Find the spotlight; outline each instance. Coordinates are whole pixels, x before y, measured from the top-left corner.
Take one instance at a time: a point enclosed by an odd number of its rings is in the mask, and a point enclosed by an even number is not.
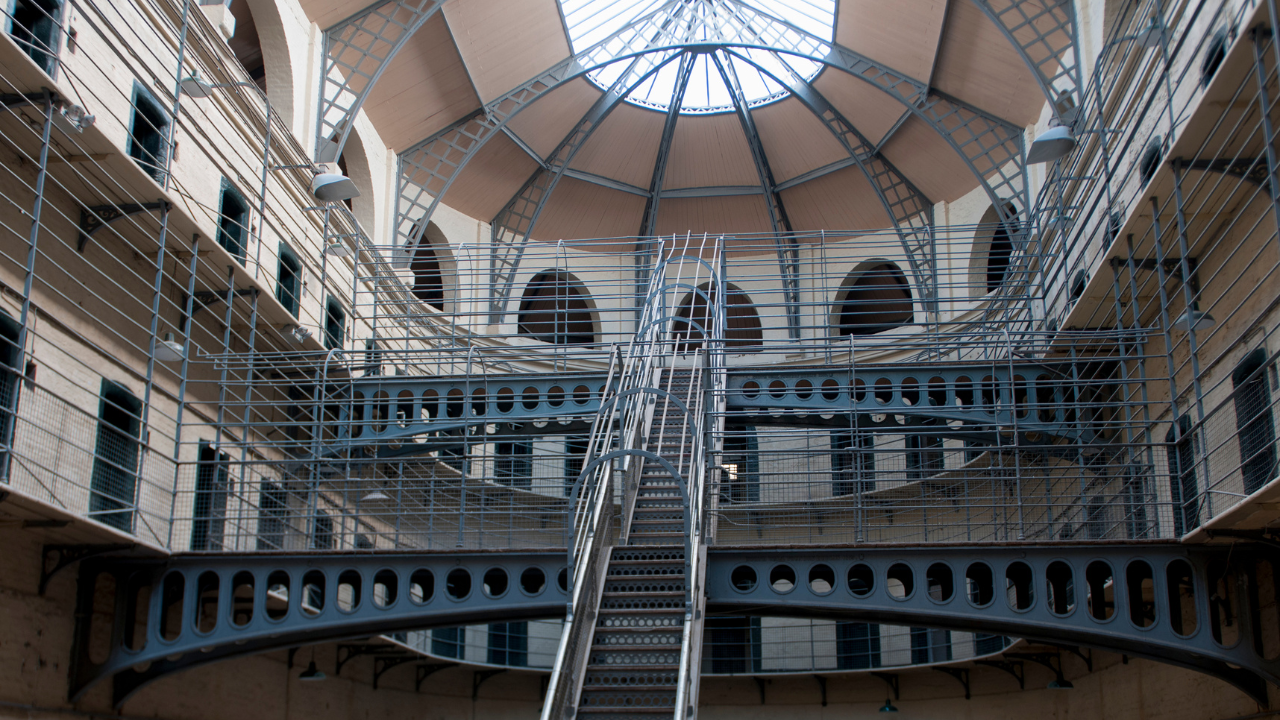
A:
[[[296,344],[303,344],[312,334],[310,330],[297,325],[296,325],[285,331]]]
[[[344,201],[360,196],[360,193],[351,179],[340,173],[321,173],[314,176],[311,187],[312,193],[319,201],[326,202]]]
[[[197,72],[180,80],[179,83],[180,92],[190,97],[200,99],[210,97],[213,93],[214,85],[201,78],[197,70]]]
[[[323,671],[319,670],[313,657],[306,669],[298,676],[300,681],[305,681],[312,682],[325,680],[327,676]]]
[[[889,698],[886,698],[885,704],[879,710],[879,712],[884,713],[896,713],[900,710],[894,706]]]
[[[1034,140],[1028,152],[1027,163],[1032,164],[1054,161],[1066,155],[1076,147],[1076,140],[1068,127],[1059,125],[1050,128]]]
[[[175,341],[173,333],[166,333],[162,341],[156,342],[155,353],[155,358],[162,362],[176,362],[182,360],[185,355],[183,345]]]
[[[1193,329],[1197,331],[1208,330],[1216,325],[1216,320],[1212,315],[1199,309],[1197,303],[1193,303],[1191,308],[1178,316],[1171,324],[1172,329],[1187,332]]]

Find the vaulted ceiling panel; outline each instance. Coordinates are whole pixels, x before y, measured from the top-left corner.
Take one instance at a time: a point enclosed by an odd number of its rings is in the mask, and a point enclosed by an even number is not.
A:
[[[798,99],[790,98],[754,110],[752,114],[776,182],[783,181],[848,157],[847,151],[820,120],[811,113]]]
[[[531,78],[569,56],[570,50],[556,0],[487,0],[483,2],[450,2],[443,8],[457,45],[482,100],[486,103]]]
[[[971,1],[952,2],[939,53],[933,86],[946,93],[1017,125],[1029,124],[1037,119],[1045,101],[1045,97],[1030,70],[1009,40]]]
[[[923,121],[913,117],[902,126],[882,149],[882,153],[910,180],[933,201],[954,201],[976,186],[978,181],[963,158],[952,148],[948,142]]]
[[[564,138],[568,135],[601,95],[600,91],[585,78],[579,78],[560,87],[530,105],[513,118],[508,124],[509,128],[544,159],[550,155]]]
[[[665,118],[664,114],[630,105],[621,105],[613,111],[581,149],[575,158],[572,168],[620,181],[647,190],[653,173]]]
[[[537,167],[536,163],[510,139],[502,135],[496,135],[470,161],[442,200],[451,207],[471,217],[484,221],[490,221],[519,190]]]
[[[322,30],[326,30],[366,8],[378,4],[373,0],[321,0],[301,0],[301,5],[308,18],[319,26]]]
[[[444,17],[438,14],[422,27],[404,46],[372,89],[364,105],[365,112],[387,145],[398,152],[411,146],[478,108],[480,104],[449,33]],[[415,112],[406,112],[406,104],[411,104]]]
[[[912,2],[877,0],[841,0],[837,15],[836,42],[854,51],[884,64],[911,77],[925,82],[929,81],[948,4],[947,0],[916,0]],[[954,0],[953,4],[967,3],[971,0]]]
[[[749,147],[737,116],[731,113],[703,116],[681,116],[676,124],[664,187],[668,189],[692,187],[728,186],[758,184],[759,180]]]
[[[892,226],[892,221],[862,171],[855,165],[817,178],[784,191],[781,195],[794,230],[842,230],[883,228]]]
[[[562,178],[539,218],[533,234],[537,239],[552,242],[562,239],[603,238],[635,235],[639,229],[646,201],[643,197],[566,177]]]
[[[842,71],[827,68],[814,80],[814,86],[850,123],[872,143],[878,142],[895,124],[907,110],[904,105],[870,83]]]
[[[708,233],[712,235],[742,233],[772,232],[765,201],[762,195],[697,198],[666,198],[661,202],[657,224],[657,234],[662,235],[678,234],[682,236],[687,232],[697,235]]]

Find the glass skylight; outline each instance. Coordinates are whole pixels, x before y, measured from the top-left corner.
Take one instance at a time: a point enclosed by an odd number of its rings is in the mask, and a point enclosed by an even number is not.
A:
[[[692,52],[687,59],[693,63],[680,109],[684,113],[714,113],[734,110],[730,91],[707,47],[729,37],[740,38],[754,30],[765,30],[753,43],[790,51],[777,53],[753,47],[728,48],[729,56],[721,50],[720,59],[736,77],[748,104],[755,107],[785,97],[787,92],[770,74],[789,80],[793,73],[808,81],[817,75],[823,65],[806,57],[820,57],[833,37],[835,0],[560,0],[574,54],[580,54],[614,37],[591,53],[591,65],[617,60],[588,74],[589,79],[605,90],[626,72],[632,61],[627,55],[640,42],[648,42],[664,28],[676,28]],[[647,55],[642,61],[647,68],[664,61],[658,71],[633,87],[625,99],[637,105],[667,111],[676,95],[681,53],[666,51]],[[630,27],[657,20],[639,30],[645,37],[637,38]],[[759,13],[783,22],[760,22]]]

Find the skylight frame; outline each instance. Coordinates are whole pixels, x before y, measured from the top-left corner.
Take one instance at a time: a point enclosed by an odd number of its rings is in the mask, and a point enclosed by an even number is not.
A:
[[[559,0],[573,52],[578,55],[637,21],[673,4],[670,0]],[[824,43],[833,42],[836,0],[730,0],[753,11],[771,16]],[[735,109],[730,94],[709,56],[702,54],[695,62],[680,110],[681,114],[697,115],[731,112]],[[728,59],[737,75],[749,108],[763,106],[787,97],[789,92],[758,68],[736,57]],[[672,63],[628,94],[624,101],[639,107],[666,112],[674,95],[677,64]],[[793,71],[807,82],[813,80],[823,69],[823,62],[790,54],[779,54],[788,67],[781,67],[773,54],[753,48],[739,48],[736,52],[782,75]],[[607,89],[624,71],[630,60],[621,59],[590,71],[587,76],[598,88]],[[709,0],[683,0],[679,13],[709,13],[701,17],[715,18]],[[715,42],[708,32],[712,19],[698,29],[700,38]],[[607,50],[597,49],[592,60],[607,60]]]

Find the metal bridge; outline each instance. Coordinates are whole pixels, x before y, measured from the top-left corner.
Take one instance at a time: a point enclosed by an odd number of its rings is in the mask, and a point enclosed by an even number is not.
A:
[[[835,549],[711,548],[705,566],[707,615],[765,615],[899,623],[919,627],[984,631],[1064,646],[1105,650],[1179,665],[1222,677],[1266,704],[1266,683],[1280,683],[1280,663],[1262,649],[1262,624],[1274,621],[1276,609],[1264,600],[1274,591],[1259,585],[1273,575],[1259,570],[1278,561],[1274,551],[1260,544],[1191,547],[1168,543],[979,546],[918,549],[877,546]],[[79,697],[96,683],[111,678],[117,706],[147,683],[169,674],[216,661],[298,646],[402,631],[479,622],[564,617],[569,596],[564,552],[512,553],[437,552],[393,554],[180,555],[161,562],[105,558],[85,561],[80,572],[72,697]],[[111,616],[109,653],[101,663],[89,660],[94,620]],[[94,597],[100,575],[114,580],[114,594]]]

